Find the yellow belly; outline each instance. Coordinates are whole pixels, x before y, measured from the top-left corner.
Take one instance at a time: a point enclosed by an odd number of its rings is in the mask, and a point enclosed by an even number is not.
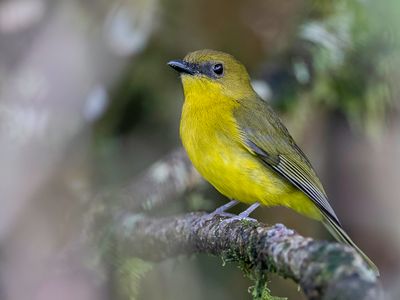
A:
[[[208,181],[220,192],[229,198],[250,204],[258,202],[266,206],[275,206],[279,205],[289,207],[298,212],[313,218],[320,219],[320,213],[310,199],[286,180],[263,164],[241,144],[239,132],[232,114],[232,107],[231,102],[215,101],[210,105],[202,99],[187,99],[191,96],[186,94],[186,100],[183,107],[180,131],[182,141],[187,153],[193,164],[203,177]]]

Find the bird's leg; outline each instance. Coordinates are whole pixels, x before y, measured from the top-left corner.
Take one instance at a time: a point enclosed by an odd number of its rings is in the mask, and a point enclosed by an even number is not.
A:
[[[214,211],[210,214],[221,214],[225,212],[227,210],[238,204],[238,201],[235,200],[231,200],[231,201],[219,207]]]
[[[260,203],[257,202],[253,204],[244,211],[242,212],[238,215],[224,220],[223,222],[229,222],[237,220],[246,220],[255,222],[258,220],[251,218],[248,217],[254,210],[260,206]]]
[[[206,221],[211,219],[216,215],[220,215],[230,217],[228,218],[235,216],[232,214],[224,212],[229,209],[238,204],[238,201],[234,200],[231,200],[231,201],[219,207],[212,212],[208,214],[203,216],[201,221],[201,225]]]
[[[249,215],[256,209],[260,206],[260,203],[257,202],[253,204],[244,211],[239,214],[238,217],[241,218],[248,218]]]

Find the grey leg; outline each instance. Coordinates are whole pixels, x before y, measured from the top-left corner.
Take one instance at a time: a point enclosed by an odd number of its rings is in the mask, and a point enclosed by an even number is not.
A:
[[[234,206],[238,204],[238,201],[234,200],[231,201],[217,208],[212,214],[220,214],[224,212]]]
[[[260,206],[260,203],[257,202],[253,204],[244,211],[239,214],[238,217],[243,218],[247,218],[254,210]]]
[[[229,218],[222,221],[222,223],[229,223],[238,220],[246,220],[254,222],[257,222],[257,220],[252,218],[247,217],[261,204],[257,203],[254,203],[244,211],[238,215],[237,216],[233,216]]]
[[[253,204],[244,211],[242,212],[238,215],[234,215],[224,212],[228,209],[238,204],[238,201],[234,200],[231,201],[219,207],[214,211],[202,217],[201,224],[202,225],[203,225],[205,221],[212,219],[215,215],[219,215],[227,217],[229,217],[221,222],[225,223],[229,223],[236,220],[243,220],[243,219],[256,222],[257,220],[248,217],[256,208],[260,206],[260,203],[255,203]]]
[[[211,219],[216,215],[224,216],[229,218],[235,215],[228,213],[225,212],[225,211],[234,206],[239,203],[237,202],[239,201],[233,200],[229,202],[217,208],[217,209],[212,212],[208,214],[203,216],[201,221],[199,225],[203,226],[205,222]]]

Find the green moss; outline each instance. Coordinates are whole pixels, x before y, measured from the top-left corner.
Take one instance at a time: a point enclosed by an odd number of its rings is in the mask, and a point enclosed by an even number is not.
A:
[[[275,271],[275,265],[269,262],[267,266],[257,266],[251,261],[252,253],[247,253],[247,255],[239,255],[235,250],[230,250],[223,253],[222,257],[224,266],[228,262],[233,262],[237,263],[239,268],[244,274],[248,278],[255,284],[249,288],[249,292],[250,292],[254,300],[280,300],[287,299],[279,297],[272,296],[269,288],[268,287],[268,279],[267,275],[268,271]],[[247,248],[247,252],[252,250],[254,246],[252,242],[249,242],[250,246]]]
[[[251,220],[247,219],[241,219],[240,221],[243,226],[254,226],[255,222]]]
[[[255,283],[255,285],[249,289],[252,295],[254,300],[283,300],[288,298],[273,296],[272,297],[270,289],[268,287],[268,282],[266,274],[261,274],[254,277],[253,279]]]

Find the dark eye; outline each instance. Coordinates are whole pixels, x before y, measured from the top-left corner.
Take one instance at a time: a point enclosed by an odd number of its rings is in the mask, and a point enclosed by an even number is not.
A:
[[[218,75],[222,75],[223,73],[223,65],[219,63],[212,66],[212,68],[213,72]]]

